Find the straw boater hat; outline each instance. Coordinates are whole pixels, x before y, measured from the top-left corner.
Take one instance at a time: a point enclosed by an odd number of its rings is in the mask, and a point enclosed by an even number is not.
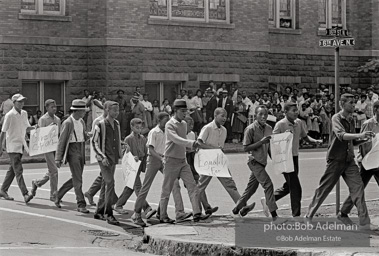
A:
[[[178,108],[178,109],[181,108],[187,109],[187,104],[185,100],[181,99],[176,99],[173,104],[173,107]]]
[[[86,102],[84,100],[76,99],[72,101],[72,104],[70,110],[83,110],[88,111],[88,108],[86,108]]]

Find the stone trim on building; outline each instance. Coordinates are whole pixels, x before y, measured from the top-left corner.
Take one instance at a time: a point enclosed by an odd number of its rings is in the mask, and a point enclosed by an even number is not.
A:
[[[72,72],[51,72],[31,71],[19,71],[18,74],[18,79],[29,80],[52,80],[65,81],[72,80]]]
[[[214,81],[233,82],[240,82],[240,75],[236,74],[198,74],[197,77],[197,81],[209,81],[213,80]]]
[[[333,77],[317,77],[317,84],[334,84],[335,80],[335,78]],[[349,77],[340,77],[339,80],[340,84],[352,84],[352,79]]]
[[[269,76],[269,83],[276,83],[293,84],[300,84],[301,82],[301,77],[297,76]]]
[[[184,73],[142,73],[142,80],[145,81],[189,81],[189,75]]]

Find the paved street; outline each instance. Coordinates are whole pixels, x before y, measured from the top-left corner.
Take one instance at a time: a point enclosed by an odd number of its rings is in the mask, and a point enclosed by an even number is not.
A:
[[[95,231],[110,232],[119,239],[131,239],[132,234],[142,235],[141,229],[134,227],[130,221],[130,214],[116,217],[123,224],[119,227],[108,225],[104,222],[93,219],[94,207],[89,207],[91,214],[80,214],[76,211],[75,196],[72,190],[63,198],[62,209],[56,208],[54,204],[48,200],[49,196],[49,183],[37,190],[37,195],[27,207],[23,201],[15,180],[10,189],[9,194],[15,197],[15,201],[0,200],[1,231],[0,236],[0,255],[22,255],[26,250],[30,250],[30,254],[65,255],[74,252],[82,254],[95,255],[105,253],[102,249],[97,246],[95,239],[97,235],[90,232]],[[308,205],[324,169],[326,152],[309,151],[300,153],[300,177],[303,189],[303,207],[302,215],[306,214],[305,209]],[[230,197],[215,178],[210,184],[207,190],[207,194],[211,205],[220,207],[218,214],[228,214],[234,205]],[[247,154],[228,154],[232,174],[235,179],[238,189],[242,193],[249,176],[249,170],[246,164]],[[30,190],[32,179],[41,177],[46,169],[44,164],[24,164],[24,178]],[[83,191],[86,191],[99,172],[98,165],[90,165],[85,167]],[[162,178],[159,173],[147,200],[154,206],[158,203]],[[377,199],[378,188],[374,181],[366,189],[366,199]],[[71,176],[68,167],[61,167],[59,174],[59,185],[64,182]],[[116,192],[120,195],[122,188],[122,174],[119,168],[116,172]],[[284,179],[281,175],[271,173],[275,188],[281,185]],[[289,198],[287,197],[278,202],[279,208],[289,208]],[[182,192],[186,208],[190,208],[189,198],[183,187]],[[250,200],[258,202],[264,191],[259,187],[257,194]],[[345,198],[347,194],[347,189],[343,181],[341,187],[341,199]],[[332,192],[325,202],[327,204],[335,202],[335,192]],[[0,180],[3,181],[7,166],[0,166]],[[135,198],[134,195],[125,207],[128,209],[132,209]],[[173,218],[173,201],[170,199],[169,214]],[[256,213],[261,214],[261,206],[257,202]],[[114,255],[123,252],[115,249]]]

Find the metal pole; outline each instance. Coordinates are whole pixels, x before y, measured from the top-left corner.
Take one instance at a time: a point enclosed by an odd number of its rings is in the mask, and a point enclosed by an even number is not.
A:
[[[340,88],[339,83],[339,47],[336,47],[335,50],[335,113],[338,113],[339,111]],[[336,185],[336,214],[338,214],[340,209],[340,181],[339,179]]]

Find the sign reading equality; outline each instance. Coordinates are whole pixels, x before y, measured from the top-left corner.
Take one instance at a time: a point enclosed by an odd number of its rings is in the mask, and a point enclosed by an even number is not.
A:
[[[355,39],[353,38],[334,38],[332,39],[320,39],[319,42],[319,46],[322,47],[333,47],[350,46],[354,46],[355,44]]]

